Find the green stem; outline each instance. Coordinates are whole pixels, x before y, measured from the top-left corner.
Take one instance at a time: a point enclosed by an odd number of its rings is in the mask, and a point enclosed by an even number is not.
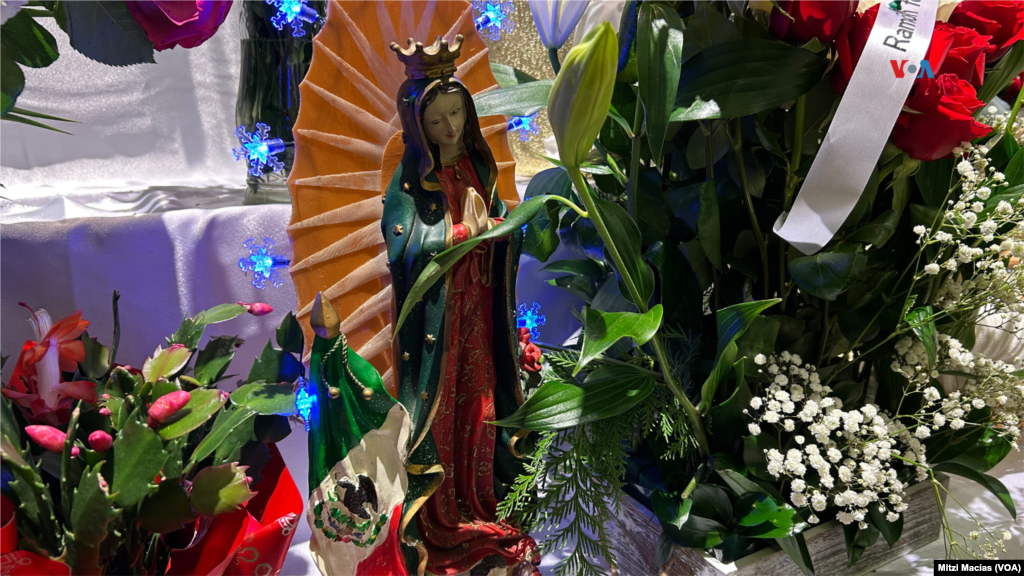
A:
[[[70,517],[70,513],[73,505],[73,493],[74,487],[71,482],[71,454],[77,432],[78,423],[82,401],[79,400],[72,412],[68,426],[61,456],[61,475],[60,479],[61,489],[61,505],[66,517]]]
[[[589,211],[584,211],[578,206],[570,200],[560,196],[553,195],[549,198],[564,204],[565,205],[576,212],[580,217],[587,218],[589,217]]]
[[[750,192],[742,149],[742,134],[741,119],[734,119],[735,137],[732,141],[733,149],[736,155],[740,181],[754,234],[759,247],[762,265],[763,298],[768,300],[769,290],[768,257],[766,240],[760,228]]]
[[[797,99],[795,107],[795,117],[794,140],[784,188],[784,200],[783,213],[788,213],[792,207],[795,192],[799,179],[796,174],[800,167],[802,156],[802,137],[804,129],[806,106],[806,95],[802,95]],[[781,300],[780,309],[785,313],[788,294],[785,290],[787,259],[786,254],[788,245],[783,239],[779,238],[778,258],[779,262],[779,289]]]
[[[619,271],[633,301],[642,314],[650,311],[646,301],[642,298],[633,278],[629,277],[623,258],[600,213],[579,168],[567,166],[566,170],[587,210],[588,217],[594,224],[615,266]],[[701,417],[675,379],[667,354],[660,340],[660,336],[657,334],[650,340],[662,368],[662,374],[666,384],[672,392],[681,402],[695,434],[702,456],[706,457],[710,454]]]
[[[631,141],[631,164],[629,174],[629,183],[627,187],[627,206],[630,217],[635,221],[637,220],[637,213],[636,188],[638,184],[640,157],[640,147],[641,139],[640,130],[643,120],[643,111],[642,104],[638,99],[635,104],[635,111],[632,129],[633,135]]]
[[[627,184],[627,180],[625,176],[611,154],[601,145],[599,140],[594,140],[594,146],[606,161],[614,176],[619,183],[624,186]]]
[[[553,70],[556,76],[559,74],[561,67],[558,54],[558,48],[549,48],[548,53],[549,59]]]
[[[1018,94],[1007,121],[1006,130],[1006,136],[1011,139],[1014,139],[1012,128],[1017,118],[1020,109],[1024,100],[1024,90],[1021,90]]]

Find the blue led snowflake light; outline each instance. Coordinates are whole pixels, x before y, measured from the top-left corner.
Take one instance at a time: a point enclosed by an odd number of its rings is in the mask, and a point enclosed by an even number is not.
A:
[[[277,8],[277,14],[272,17],[271,22],[274,27],[278,30],[283,30],[286,25],[290,25],[293,37],[300,37],[304,36],[306,32],[302,23],[312,23],[318,18],[318,14],[314,9],[307,5],[307,0],[266,0],[266,3]]]
[[[252,237],[244,242],[243,246],[249,250],[249,256],[239,259],[239,266],[244,272],[253,272],[252,286],[258,289],[264,289],[268,281],[276,288],[283,284],[284,280],[279,273],[279,269],[288,266],[289,261],[285,256],[273,254],[274,240],[266,237],[262,246],[258,245]]]
[[[284,170],[284,165],[275,155],[285,150],[286,144],[279,138],[269,139],[269,126],[263,123],[257,123],[255,132],[249,133],[244,126],[239,126],[234,133],[242,145],[240,148],[233,148],[232,153],[236,160],[246,159],[248,164],[248,172],[253,176],[258,177],[262,176],[265,168],[269,166],[272,173]]]
[[[298,383],[299,385],[295,393],[295,403],[297,411],[304,421],[306,431],[310,431],[310,424],[317,401],[317,397],[315,391],[312,395],[307,388],[309,383],[305,378],[299,376]]]
[[[538,339],[540,335],[538,327],[546,324],[546,317],[540,314],[540,304],[533,302],[531,308],[527,309],[525,304],[519,304],[517,312],[517,328],[529,328],[531,337],[534,340]]]
[[[537,122],[538,111],[533,114],[528,116],[514,116],[508,123],[507,128],[509,132],[517,131],[519,134],[519,139],[524,142],[529,141],[532,136],[536,136],[539,132],[540,127]]]
[[[488,30],[490,40],[495,41],[500,39],[502,31],[509,32],[514,28],[514,22],[510,16],[515,11],[511,0],[498,1],[474,0],[473,5],[474,13],[479,15],[473,20],[477,31],[483,33]]]

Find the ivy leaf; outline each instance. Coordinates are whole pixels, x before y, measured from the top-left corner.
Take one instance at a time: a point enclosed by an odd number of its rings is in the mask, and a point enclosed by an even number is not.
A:
[[[622,338],[630,337],[639,345],[645,344],[654,336],[661,325],[663,312],[662,306],[658,304],[646,313],[622,312],[607,313],[588,307],[584,308],[583,313],[584,339],[578,362],[572,375],[577,374],[590,362]]]
[[[73,2],[62,3],[65,19],[65,30],[69,37],[71,46],[87,57],[102,63],[114,66],[121,66],[155,62],[153,44],[148,38],[145,31],[134,18],[123,1],[111,0],[77,0]]]
[[[675,9],[661,4],[645,3],[640,6],[638,19],[637,52],[638,96],[644,107],[648,139],[653,158],[660,164],[670,116],[673,111],[678,88],[683,46],[683,25]]]
[[[186,491],[177,480],[169,478],[161,483],[157,491],[143,501],[139,510],[138,521],[145,530],[160,534],[171,532],[180,529],[187,523],[194,521],[197,517],[193,511]]]
[[[210,339],[206,346],[197,354],[194,370],[195,378],[204,385],[212,384],[222,379],[233,357],[235,350],[243,341],[239,338],[232,336],[219,336]]]
[[[840,251],[838,252],[821,252],[813,255],[796,258],[789,262],[788,267],[790,274],[802,291],[826,300],[833,301],[841,294],[850,288],[862,274],[869,259],[865,253],[856,251]]]
[[[102,462],[89,469],[87,473],[82,477],[74,491],[74,496],[70,516],[70,527],[74,535],[69,552],[73,574],[96,574],[101,573],[99,566],[100,556],[100,546],[107,537],[109,531],[108,527],[111,522],[120,512],[114,505],[115,498],[108,493],[107,484],[99,472]]]
[[[276,342],[281,349],[287,352],[298,355],[302,354],[304,343],[303,334],[301,326],[291,311],[289,311],[276,331]]]
[[[19,64],[33,68],[41,68],[52,64],[57,58],[59,54],[57,43],[52,34],[35,20],[27,11],[20,11],[3,24],[3,32],[0,42],[4,54]]]
[[[546,382],[514,413],[507,418],[492,423],[499,426],[539,431],[559,430],[618,415],[630,409],[644,399],[653,391],[655,384],[654,377],[632,366],[620,365],[609,365],[600,368],[589,375],[583,387],[552,380]]]
[[[155,382],[161,378],[168,378],[181,371],[191,358],[192,352],[189,348],[183,345],[172,345],[168,348],[158,347],[150,358],[146,359],[142,369],[143,376],[146,382]]]
[[[190,400],[183,408],[169,418],[157,431],[158,436],[166,441],[183,436],[202,425],[219,410],[227,402],[227,395],[216,389],[197,389],[190,392]]]
[[[908,313],[905,319],[922,342],[928,357],[928,368],[930,369],[936,365],[938,345],[938,333],[935,321],[930,319],[934,314],[931,306],[927,306],[917,308]]]
[[[722,263],[720,229],[720,220],[718,200],[715,183],[712,179],[701,184],[699,188],[698,237],[708,259],[718,270],[722,270]]]
[[[493,115],[520,116],[529,116],[547,106],[549,94],[555,80],[540,80],[499,88],[474,97],[474,102],[479,118]]]
[[[226,409],[219,412],[210,431],[196,447],[190,459],[190,465],[201,461],[218,450],[220,446],[236,436],[236,430],[247,430],[250,437],[256,413],[250,407],[240,406],[234,409]]]
[[[247,378],[248,383],[260,381],[277,383],[282,382],[294,383],[303,372],[303,368],[300,362],[291,354],[283,350],[274,348],[269,339],[260,356],[254,363]]]
[[[168,455],[159,436],[140,420],[139,411],[135,410],[128,418],[124,427],[118,434],[113,444],[114,454],[113,490],[115,494],[115,502],[123,508],[139,502],[147,495],[156,476],[162,469]]]
[[[194,479],[190,495],[191,506],[199,515],[210,518],[237,510],[256,494],[249,490],[246,478],[246,466],[240,466],[236,463],[229,463],[216,466],[211,466],[201,469]]]
[[[1006,487],[999,480],[994,477],[975,470],[959,463],[949,462],[943,462],[932,466],[933,470],[937,472],[946,472],[960,476],[972,480],[987,489],[999,499],[1009,512],[1012,517],[1016,520],[1016,511],[1013,499]]]
[[[240,387],[229,395],[234,404],[247,407],[258,414],[267,415],[277,414],[286,416],[298,413],[295,403],[295,394],[290,386],[286,386],[275,383],[250,383]]]
[[[108,361],[109,355],[109,349],[90,337],[86,331],[81,338],[85,352],[85,357],[79,364],[79,368],[84,376],[94,379],[98,379],[106,375],[110,368]]]

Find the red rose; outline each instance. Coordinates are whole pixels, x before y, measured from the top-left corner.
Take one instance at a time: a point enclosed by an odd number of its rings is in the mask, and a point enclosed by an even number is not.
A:
[[[143,28],[157,51],[169,49],[179,45],[185,48],[192,48],[201,44],[213,35],[225,19],[231,5],[231,0],[141,0],[127,2],[128,7],[134,18]]]
[[[965,0],[956,7],[949,18],[949,23],[974,29],[981,34],[991,36],[991,43],[997,47],[987,54],[987,61],[991,63],[1004,55],[1016,41],[1024,40],[1024,7],[1019,0]]]
[[[858,4],[858,0],[778,0],[778,9],[771,11],[769,29],[772,34],[783,41],[802,44],[815,37],[822,42],[830,42],[836,37],[844,23],[854,14]],[[789,18],[782,11],[789,13]]]
[[[996,47],[990,43],[991,36],[982,35],[972,28],[941,23],[936,23],[935,33],[948,33],[951,38],[951,44],[940,66],[936,67],[935,63],[930,61],[935,75],[944,74],[952,74],[977,86],[982,85],[985,66],[985,55],[994,51]]]
[[[976,121],[972,114],[984,104],[976,96],[975,89],[970,83],[951,74],[942,74],[933,79],[922,78],[913,88],[905,106],[917,113],[901,112],[890,136],[892,142],[914,159],[929,161],[950,157],[954,147],[965,141],[970,141],[990,132],[990,127]]]

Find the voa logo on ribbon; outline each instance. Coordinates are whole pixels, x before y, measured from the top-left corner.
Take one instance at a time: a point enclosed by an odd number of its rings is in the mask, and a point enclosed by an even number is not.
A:
[[[916,78],[921,78],[925,76],[929,78],[934,78],[935,76],[929,60],[921,60],[919,65],[911,64],[907,64],[908,60],[899,60],[891,59],[890,62],[894,75],[898,79],[904,78],[906,74],[916,74]]]

